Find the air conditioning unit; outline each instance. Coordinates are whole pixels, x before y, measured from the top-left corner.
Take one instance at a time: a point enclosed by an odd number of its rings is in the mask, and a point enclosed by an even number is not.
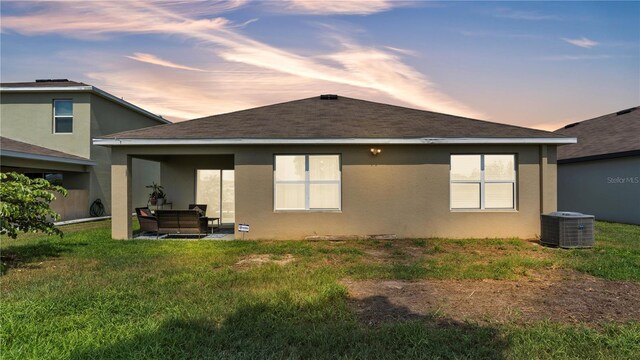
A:
[[[561,211],[541,215],[541,243],[545,245],[566,248],[588,248],[593,246],[594,242],[594,225],[595,217],[592,215],[588,215],[576,212],[566,212]]]

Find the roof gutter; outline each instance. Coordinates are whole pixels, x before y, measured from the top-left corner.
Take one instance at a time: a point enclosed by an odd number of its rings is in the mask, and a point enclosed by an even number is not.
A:
[[[69,86],[47,87],[0,87],[0,91],[5,92],[90,92],[97,95],[119,104],[143,115],[165,124],[170,124],[171,122],[161,117],[124,100],[115,96],[96,87],[89,85],[85,85],[81,86]]]
[[[47,155],[43,155],[27,153],[7,150],[0,150],[0,156],[33,160],[36,160],[52,162],[72,164],[92,166],[96,165],[96,162],[89,160],[66,158]]]
[[[112,146],[167,145],[301,145],[348,144],[460,144],[553,144],[560,145],[577,143],[577,138],[571,137],[564,138],[413,138],[409,139],[403,138],[355,138],[333,139],[266,139],[244,138],[218,139],[129,139],[107,138],[93,138],[93,145]]]

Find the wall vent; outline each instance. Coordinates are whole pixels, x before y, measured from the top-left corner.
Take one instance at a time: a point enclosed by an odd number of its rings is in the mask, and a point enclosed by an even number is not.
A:
[[[325,95],[320,95],[320,99],[323,100],[336,100],[338,99],[338,95],[332,94],[323,94]]]
[[[53,82],[67,82],[70,80],[66,79],[36,79],[35,81],[36,83]]]
[[[622,115],[627,114],[637,109],[637,108],[633,107],[635,108],[633,108],[622,110],[616,113],[617,116]]]

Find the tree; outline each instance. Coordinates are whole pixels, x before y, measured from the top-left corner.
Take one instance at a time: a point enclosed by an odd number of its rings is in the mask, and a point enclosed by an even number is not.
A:
[[[50,208],[50,204],[56,197],[55,192],[67,197],[67,190],[60,186],[52,185],[49,181],[40,178],[31,179],[24,175],[13,172],[8,173],[0,173],[0,234],[6,234],[15,239],[20,231],[25,232],[36,232],[40,231],[50,235],[63,235],[62,231],[53,225],[53,221],[58,220],[60,216]]]

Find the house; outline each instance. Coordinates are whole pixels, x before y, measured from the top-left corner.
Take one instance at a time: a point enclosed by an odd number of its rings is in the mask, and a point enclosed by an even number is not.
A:
[[[640,106],[568,125],[556,131],[556,133],[567,136],[577,137],[579,143],[558,148],[558,205],[561,210],[577,211],[595,215],[597,219],[633,224],[640,224]]]
[[[131,174],[135,169],[134,159],[161,161],[161,184],[173,195],[173,208],[186,208],[189,204],[206,202],[215,208],[214,216],[227,210],[227,222],[250,225],[250,232],[244,234],[246,239],[303,239],[312,236],[365,236],[383,234],[409,238],[432,237],[478,238],[513,236],[531,239],[540,233],[540,214],[556,210],[556,146],[575,143],[575,138],[549,132],[372,102],[334,95],[310,98],[95,138],[93,144],[111,147],[112,160],[113,211],[112,236],[117,239],[132,238],[131,217],[132,203]],[[225,187],[225,170],[229,181]]]
[[[101,199],[107,216],[111,211],[111,155],[109,149],[91,144],[91,138],[113,133],[170,123],[162,118],[90,85],[64,79],[0,84],[0,157],[1,171],[17,171],[31,177],[43,177],[70,190],[66,198],[59,197],[51,205],[65,220],[89,217],[91,204],[97,199]],[[159,180],[160,167],[158,163],[136,159],[134,203],[144,205],[148,199],[144,186],[154,180]]]

